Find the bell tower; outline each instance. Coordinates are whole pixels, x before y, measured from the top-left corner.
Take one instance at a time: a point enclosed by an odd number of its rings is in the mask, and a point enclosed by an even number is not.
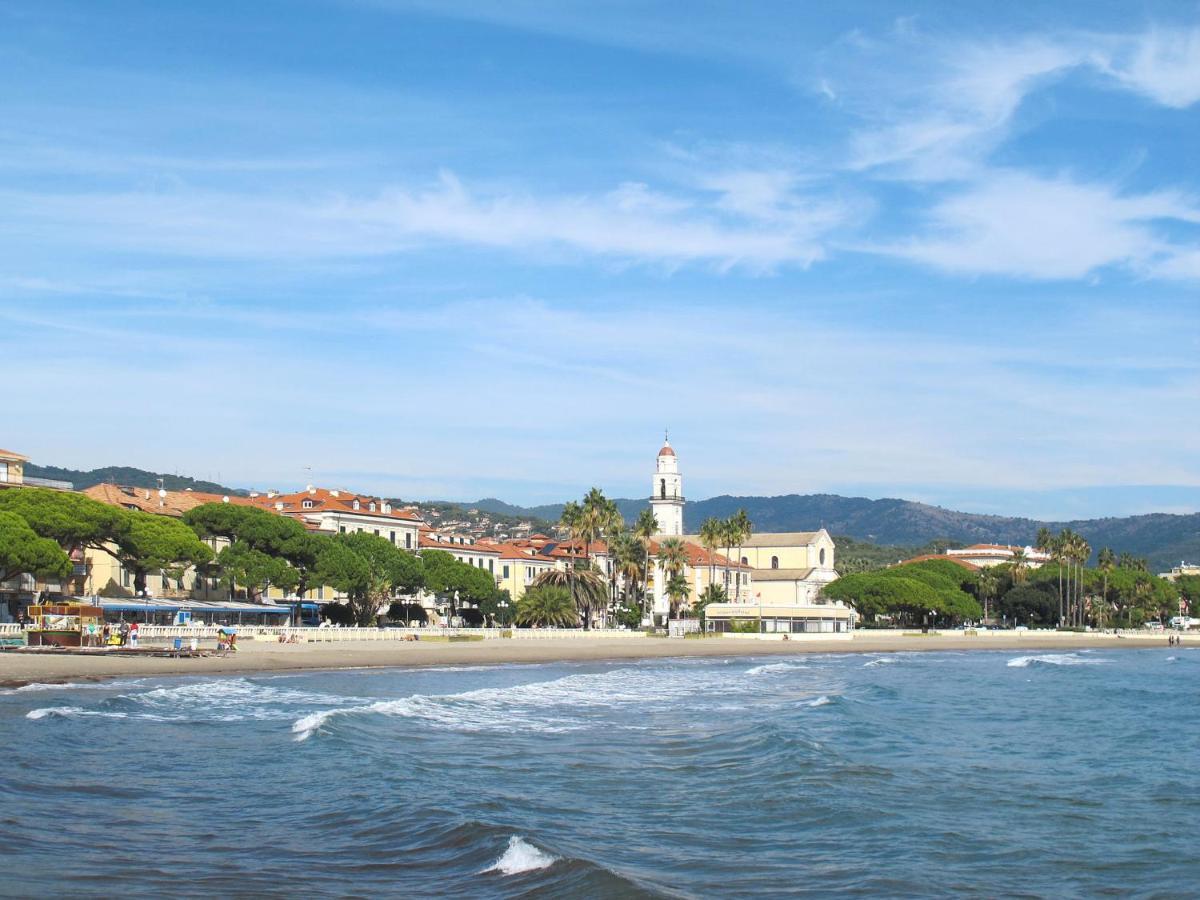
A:
[[[676,455],[665,434],[664,443],[657,456],[655,473],[653,477],[650,503],[658,524],[659,534],[663,536],[683,536],[683,511],[684,501],[681,476]]]

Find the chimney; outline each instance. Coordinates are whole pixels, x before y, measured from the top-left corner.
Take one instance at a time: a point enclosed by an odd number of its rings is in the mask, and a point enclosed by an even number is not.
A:
[[[306,490],[310,495],[315,494],[316,490],[314,485],[309,484],[306,486]],[[335,494],[336,497],[336,491]]]
[[[334,489],[329,491],[330,495],[336,498],[340,497],[341,493],[339,489]],[[310,493],[313,492],[310,488]]]

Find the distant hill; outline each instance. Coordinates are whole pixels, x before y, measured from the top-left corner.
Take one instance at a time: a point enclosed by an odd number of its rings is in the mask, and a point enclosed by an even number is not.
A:
[[[1154,571],[1162,571],[1184,560],[1200,560],[1200,513],[1183,515],[1163,514],[1057,522],[959,512],[912,501],[890,498],[876,500],[820,494],[767,497],[738,497],[725,495],[685,504],[685,528],[693,533],[707,516],[725,517],[744,507],[758,531],[803,531],[823,527],[833,533],[876,544],[917,547],[941,540],[966,544],[980,542],[1031,544],[1041,526],[1056,531],[1066,527],[1083,535],[1096,551],[1107,545],[1117,552],[1127,552],[1148,558]],[[508,515],[528,515],[554,521],[561,515],[562,504],[522,508],[503,503]],[[628,522],[649,504],[646,500],[620,499],[615,501]],[[495,501],[484,500],[474,505],[485,510]]]
[[[247,491],[240,489],[233,489],[216,483],[173,474],[157,473],[131,467],[113,466],[84,471],[26,463],[24,470],[27,476],[71,482],[76,490],[82,490],[100,483],[113,483],[135,487],[158,488],[160,478],[165,489],[178,491],[190,489],[195,491],[231,495],[245,495]]]

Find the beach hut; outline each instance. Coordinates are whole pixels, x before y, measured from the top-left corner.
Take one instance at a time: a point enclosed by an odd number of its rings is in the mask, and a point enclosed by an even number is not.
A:
[[[27,642],[29,646],[46,646],[77,647],[86,646],[94,634],[98,645],[100,631],[103,625],[104,612],[102,608],[84,603],[34,604],[27,608],[31,623],[27,630]]]

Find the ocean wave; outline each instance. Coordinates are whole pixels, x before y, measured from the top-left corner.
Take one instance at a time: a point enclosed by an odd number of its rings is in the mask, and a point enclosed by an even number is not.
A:
[[[805,704],[806,706],[815,708],[831,704],[835,702],[834,699],[826,695],[822,695]]]
[[[875,658],[863,663],[863,667],[874,667],[884,665],[893,664],[899,661],[893,656],[883,657]]]
[[[141,683],[143,679],[121,681],[71,682],[32,682],[15,688],[0,690],[0,694],[32,693],[54,691],[97,690],[123,690]]]
[[[744,674],[751,676],[770,674],[777,674],[789,671],[807,669],[811,667],[803,664],[781,662],[759,665],[748,669]]]
[[[710,691],[725,696],[739,689],[723,672],[714,669],[711,675],[672,667],[624,667],[597,673],[573,674],[550,680],[448,694],[415,694],[407,697],[354,706],[310,712],[296,720],[291,727],[297,741],[307,740],[336,716],[380,714],[420,720],[434,728],[472,732],[536,732],[554,734],[596,727],[595,710],[664,704],[684,698],[693,698]]]
[[[95,707],[59,706],[32,710],[26,717],[34,720],[52,717],[131,719],[154,722],[233,722],[245,720],[289,719],[293,717],[297,706],[325,706],[362,702],[360,697],[342,697],[264,685],[242,678],[199,681],[154,688],[146,691],[106,697]]]
[[[1060,666],[1096,665],[1105,663],[1103,659],[1082,658],[1073,652],[1065,654],[1048,654],[1017,657],[1009,660],[1006,665],[1013,668],[1023,668],[1037,664]]]
[[[510,839],[504,853],[489,867],[480,873],[498,872],[503,875],[508,876],[546,868],[557,862],[559,858],[548,853],[527,842],[515,834]]]

